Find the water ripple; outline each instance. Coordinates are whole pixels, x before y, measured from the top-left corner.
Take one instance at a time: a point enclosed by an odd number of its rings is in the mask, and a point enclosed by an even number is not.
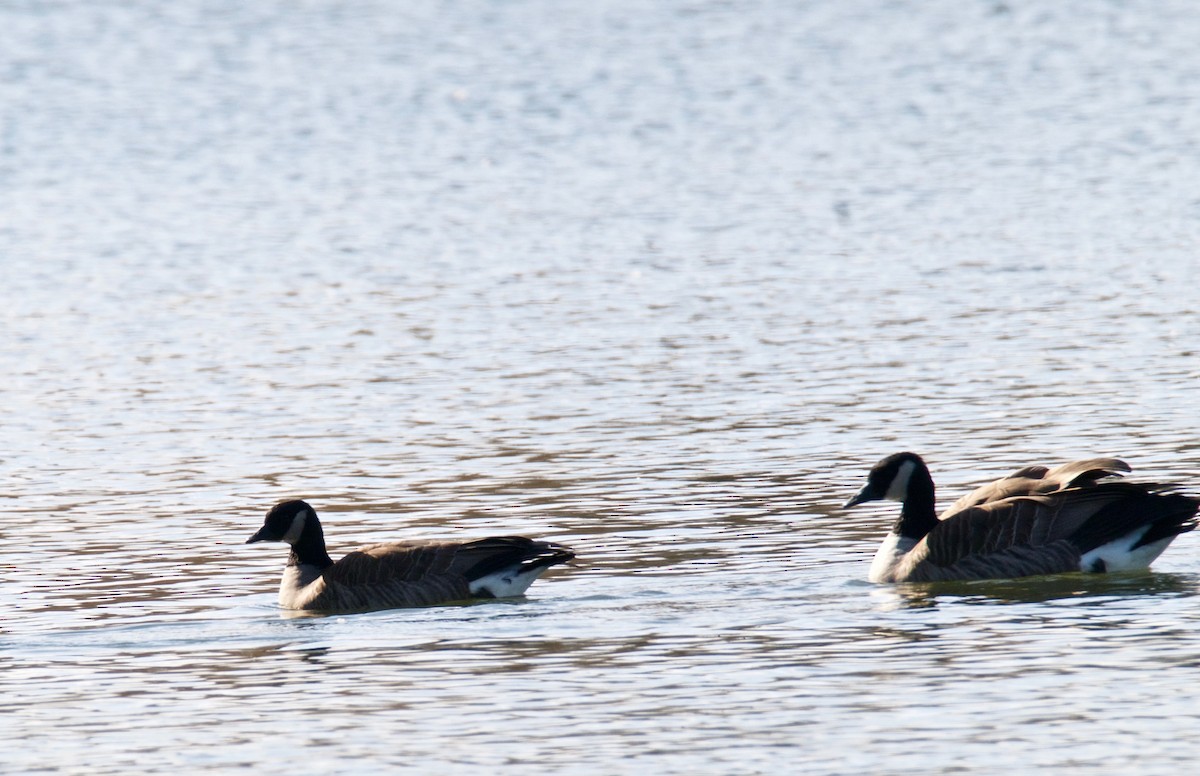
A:
[[[0,90],[11,118],[0,133],[0,318],[6,413],[0,685],[11,746],[0,757],[5,772],[294,771],[294,752],[310,770],[539,771],[558,773],[975,772],[1184,773],[1196,759],[1183,730],[1196,720],[1198,536],[1183,535],[1147,575],[883,588],[864,582],[890,509],[838,510],[880,455],[911,448],[927,456],[944,499],[1027,463],[1117,454],[1148,479],[1199,483],[1196,282],[1197,17],[1185,2],[940,4],[604,2],[564,7],[531,0],[481,8],[466,4],[10,4],[0,9]],[[522,533],[571,544],[579,563],[550,571],[525,600],[346,616],[288,616],[274,606],[283,550],[242,544],[272,502],[305,496],[321,511],[333,554],[386,539]]]

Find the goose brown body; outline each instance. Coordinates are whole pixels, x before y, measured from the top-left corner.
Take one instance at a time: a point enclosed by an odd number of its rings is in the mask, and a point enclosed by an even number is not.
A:
[[[326,554],[322,528],[314,510],[304,501],[281,502],[269,512],[262,529],[247,541],[283,541],[292,546],[280,585],[279,605],[288,609],[328,612],[343,612],[433,605],[479,598],[493,598],[519,595],[550,566],[572,560],[574,552],[560,545],[513,536],[493,537],[464,542],[438,541],[415,541],[378,544],[363,547],[334,562]]]
[[[846,506],[883,498],[902,502],[901,514],[872,562],[870,581],[887,582],[1007,578],[1075,571],[1095,572],[1146,568],[1178,534],[1194,529],[1200,500],[1173,492],[1172,486],[1101,480],[1131,470],[1117,459],[1089,459],[1054,468],[1028,467],[976,490],[953,505],[938,519],[934,511],[934,484],[922,459],[910,452],[884,458],[872,471],[867,484]]]

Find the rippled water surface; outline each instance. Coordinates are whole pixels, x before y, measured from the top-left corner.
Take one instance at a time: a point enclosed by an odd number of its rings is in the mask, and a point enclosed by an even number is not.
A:
[[[1200,315],[1200,16],[1185,2],[743,2],[85,3],[68,1],[0,6],[0,367],[3,383],[0,675],[5,772],[479,772],[612,773],[1187,772],[1200,754],[1200,535],[1184,535],[1147,574],[908,587],[868,586],[865,570],[895,506],[838,510],[879,456],[906,448],[925,454],[945,497],[1028,463],[1118,454],[1143,476],[1200,486]],[[300,495],[321,511],[334,557],[373,540],[522,533],[575,547],[579,563],[553,570],[522,600],[328,617],[283,617],[274,602],[283,548],[243,544],[272,502]]]

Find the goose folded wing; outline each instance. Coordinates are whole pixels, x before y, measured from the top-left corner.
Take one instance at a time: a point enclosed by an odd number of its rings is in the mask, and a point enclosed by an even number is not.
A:
[[[429,542],[425,543],[397,543],[368,546],[350,553],[322,572],[322,590],[314,599],[312,608],[348,610],[375,608],[421,606],[466,599],[470,597],[468,580],[453,568],[459,544]]]
[[[1045,481],[1054,483],[1061,489],[1094,485],[1098,480],[1112,476],[1119,477],[1132,471],[1131,467],[1122,460],[1114,458],[1094,458],[1067,463],[1048,471],[1044,476]]]
[[[969,508],[938,523],[913,551],[920,554],[922,560],[940,567],[954,566],[971,557],[992,555],[1023,547],[1041,547],[1070,538],[1093,516],[1106,506],[1128,495],[1127,489],[1108,486],[1102,489],[1077,489],[1058,492],[1052,495],[1023,496],[990,502]]]
[[[959,499],[943,512],[940,519],[944,520],[962,511],[978,505],[1023,495],[1033,495],[1040,492],[1039,488],[1046,486],[1041,479],[1049,469],[1043,466],[1030,466],[1019,470],[1008,476],[979,487]]]
[[[392,581],[417,582],[449,572],[454,561],[457,545],[440,542],[401,542],[366,546],[348,554],[327,570],[325,576],[328,581],[347,586],[373,586]]]
[[[547,542],[515,536],[502,536],[485,538],[460,545],[453,562],[455,571],[472,581],[510,568],[523,570],[551,565],[573,559],[574,553],[567,548]]]
[[[1025,467],[1006,477],[984,485],[959,499],[943,512],[940,519],[944,520],[971,507],[1020,496],[1030,496],[1055,492],[1074,487],[1086,487],[1095,485],[1098,480],[1111,476],[1119,476],[1132,470],[1125,462],[1114,458],[1095,458],[1071,462],[1051,469],[1041,465]]]

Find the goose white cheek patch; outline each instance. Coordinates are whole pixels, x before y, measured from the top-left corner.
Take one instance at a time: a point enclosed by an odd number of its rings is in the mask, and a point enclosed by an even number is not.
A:
[[[892,481],[885,496],[886,500],[898,501],[902,501],[906,498],[909,482],[915,467],[914,461],[905,461],[901,466]]]
[[[288,530],[281,539],[281,541],[290,544],[294,544],[300,537],[304,528],[307,515],[307,510],[302,510],[295,515]]]

